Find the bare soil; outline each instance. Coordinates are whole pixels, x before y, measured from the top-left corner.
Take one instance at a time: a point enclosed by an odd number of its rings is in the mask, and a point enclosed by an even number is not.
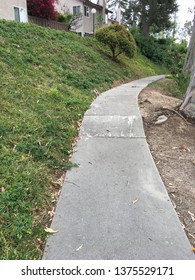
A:
[[[166,187],[173,205],[192,246],[195,247],[195,126],[187,122],[175,112],[171,111],[175,109],[181,102],[181,100],[176,98],[164,95],[164,90],[161,88],[156,88],[149,86],[141,92],[139,99],[140,109],[142,114],[146,137],[152,154],[162,179]],[[166,116],[168,120],[161,124],[155,124],[157,118],[162,115]]]

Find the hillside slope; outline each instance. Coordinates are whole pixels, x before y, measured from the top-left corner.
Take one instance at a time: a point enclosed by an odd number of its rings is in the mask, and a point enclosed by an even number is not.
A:
[[[80,37],[73,34],[47,29],[31,24],[24,24],[13,22],[0,21],[0,139],[0,259],[37,259],[41,257],[46,235],[45,228],[53,214],[52,209],[55,205],[61,183],[59,179],[66,169],[73,165],[68,161],[71,150],[71,145],[78,132],[78,123],[96,95],[112,86],[135,78],[162,73],[163,69],[155,65],[140,55],[131,60],[126,57],[121,57],[117,63],[111,60],[106,49],[102,47],[93,39]]]

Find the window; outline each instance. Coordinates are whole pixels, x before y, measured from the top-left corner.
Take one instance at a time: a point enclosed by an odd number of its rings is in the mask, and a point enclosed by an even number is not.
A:
[[[84,16],[89,17],[89,7],[88,6],[84,6]]]
[[[73,15],[76,16],[80,15],[81,13],[81,6],[73,6]]]
[[[14,20],[18,22],[20,22],[20,11],[18,7],[14,7]]]
[[[13,7],[13,19],[18,22],[28,22],[27,12],[25,8],[21,7]]]

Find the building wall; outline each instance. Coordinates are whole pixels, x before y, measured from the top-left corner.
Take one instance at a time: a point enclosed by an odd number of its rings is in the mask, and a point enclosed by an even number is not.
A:
[[[91,8],[89,3],[83,3],[83,1],[79,0],[58,0],[59,4],[57,5],[56,6],[56,10],[59,12],[69,11],[72,15],[73,11],[73,6],[81,6],[81,14],[80,20],[77,21],[75,26],[72,27],[72,31],[79,32],[83,35],[86,33],[92,34],[93,32],[93,15],[91,12],[92,6]],[[101,23],[100,19],[102,16],[102,9],[96,9],[96,13],[94,17],[95,21],[95,27],[97,28],[100,24]],[[85,16],[84,15],[84,6],[88,6],[89,8],[89,17]]]
[[[22,19],[25,19],[21,21],[27,21],[27,7],[26,0],[0,0],[0,18],[6,19],[9,20],[14,20],[14,7],[22,8],[23,9],[22,12],[24,16],[25,13],[25,17],[23,16]]]
[[[81,13],[83,13],[83,5],[82,1],[78,0],[59,0],[57,5],[56,3],[55,7],[56,11],[60,12],[61,13],[68,12],[72,14],[73,12],[73,6],[81,6]],[[83,29],[83,17],[81,16],[78,20],[74,21],[76,22],[75,26],[73,26],[72,31],[74,31],[82,34],[82,36],[84,32]]]
[[[94,15],[94,19],[95,29],[96,29],[100,26],[97,26],[101,24],[100,18],[102,18],[102,10],[97,10],[96,8],[96,13],[93,15],[91,12],[91,8],[89,8],[90,12],[89,13],[89,17],[83,16],[83,23],[84,29],[86,33],[91,33],[89,34],[93,33],[93,17]]]

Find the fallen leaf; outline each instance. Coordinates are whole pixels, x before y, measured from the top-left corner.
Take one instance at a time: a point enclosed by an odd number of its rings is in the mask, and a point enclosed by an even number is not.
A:
[[[193,222],[195,221],[195,215],[189,211],[188,212],[189,216],[190,215]]]
[[[194,214],[189,211],[188,212],[191,216],[195,216]]]
[[[83,244],[77,248],[76,251],[78,252],[83,246]]]
[[[178,211],[177,213],[178,217],[181,217],[181,215]]]
[[[174,209],[178,208],[177,207],[174,201],[172,199],[171,201],[173,205]]]
[[[24,160],[28,159],[28,156],[26,156],[22,155],[20,160],[22,161],[26,161]]]
[[[53,207],[51,211],[48,211],[48,215],[50,216],[50,219],[52,219],[55,213],[55,208]]]
[[[51,228],[46,227],[44,230],[45,230],[45,232],[50,233],[54,234],[52,233],[57,233],[58,231],[59,230],[55,230]]]
[[[56,181],[51,182],[55,185],[59,185],[61,188],[64,182],[65,176],[64,174]]]
[[[20,48],[20,45],[13,43],[12,42],[12,46],[14,46],[18,48]]]
[[[186,228],[184,224],[182,222],[181,225],[184,231],[185,227]]]
[[[5,188],[3,186],[1,189],[1,192],[5,193],[3,192],[5,192]]]
[[[192,237],[194,240],[195,238],[195,236],[190,233],[187,234]]]
[[[137,198],[133,200],[132,199],[132,204],[133,204],[137,203],[139,199]]]

